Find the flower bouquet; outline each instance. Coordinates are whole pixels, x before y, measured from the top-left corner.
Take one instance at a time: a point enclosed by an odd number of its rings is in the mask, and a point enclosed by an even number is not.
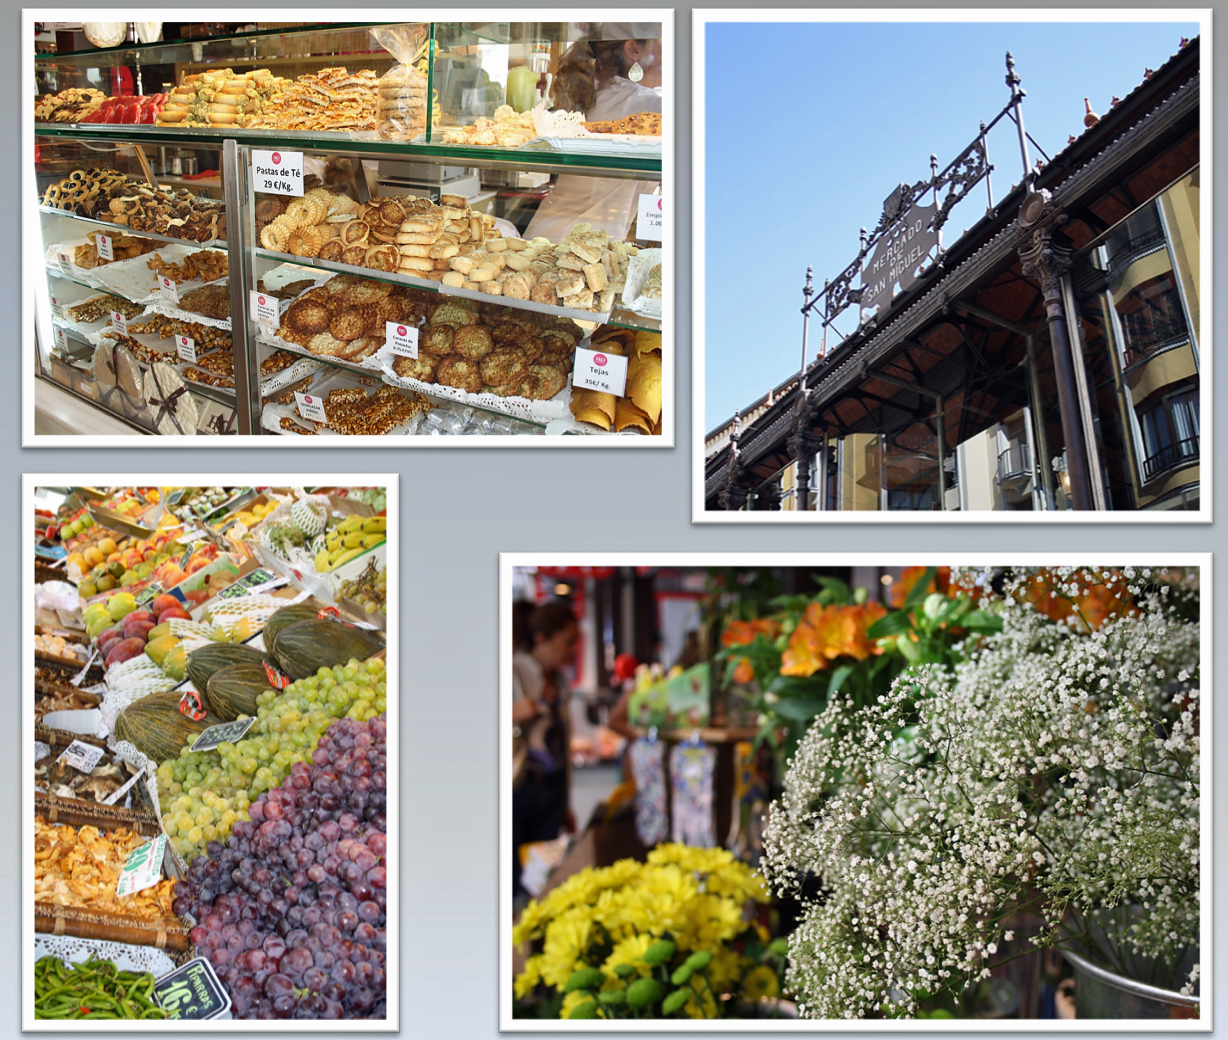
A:
[[[763,869],[782,896],[817,875],[824,894],[806,903],[798,929],[790,937],[787,983],[804,1017],[912,1017],[938,995],[967,993],[983,982],[1014,940],[1013,920],[1036,914],[1044,924],[1030,944],[1072,949],[1111,971],[1148,971],[1151,984],[1188,994],[1197,990],[1200,900],[1199,641],[1197,571],[1162,573],[1144,569],[1059,568],[1010,572],[996,595],[982,573],[983,609],[996,613],[1003,629],[963,648],[965,661],[911,666],[900,674],[886,695],[861,706],[835,696],[818,715],[789,766],[784,795],[772,808]]]

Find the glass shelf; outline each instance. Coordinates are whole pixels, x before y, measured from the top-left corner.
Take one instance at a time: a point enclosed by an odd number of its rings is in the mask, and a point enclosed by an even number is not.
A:
[[[394,156],[405,159],[430,159],[489,169],[513,169],[545,172],[590,171],[648,179],[661,179],[661,157],[632,154],[609,154],[526,147],[515,149],[391,141],[378,138],[372,132],[354,133],[251,130],[233,127],[224,129],[159,127],[143,124],[35,123],[35,137],[40,137],[167,146],[220,148],[223,141],[230,138],[246,146],[265,149],[297,150],[312,147],[335,154],[377,158]]]
[[[197,249],[211,248],[221,251],[227,249],[227,241],[219,239],[203,242],[163,235],[150,231],[134,230],[125,225],[95,219],[78,215],[70,211],[49,207],[39,206],[39,213],[44,216],[61,217],[90,226],[108,230],[113,233],[154,240],[170,244],[178,244]]]

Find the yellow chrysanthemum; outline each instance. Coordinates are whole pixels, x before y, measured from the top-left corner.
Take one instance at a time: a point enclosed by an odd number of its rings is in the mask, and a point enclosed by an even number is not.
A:
[[[626,964],[636,966],[640,975],[649,975],[651,970],[649,966],[643,963],[643,955],[656,939],[653,935],[645,933],[631,936],[617,943],[609,956],[601,967],[606,974],[613,974],[616,967]]]
[[[710,987],[705,984],[703,980],[693,977],[691,984],[692,993],[683,1009],[691,1019],[709,1019],[716,1018],[718,1009],[714,995]]]
[[[536,956],[529,959],[525,965],[525,969],[515,981],[514,986],[514,992],[517,999],[522,999],[530,993],[541,980],[541,956]]]
[[[584,991],[577,990],[565,995],[559,1018],[564,1019],[569,1018],[571,1011],[580,1005],[588,1002],[593,999],[590,994]]]
[[[779,981],[774,971],[766,965],[760,965],[749,971],[743,980],[742,987],[743,993],[747,1000],[754,1002],[775,999],[779,993]]]
[[[581,958],[589,943],[592,930],[592,921],[582,909],[573,909],[551,922],[546,929],[545,947],[541,957],[541,977],[544,982],[561,989],[572,973],[585,965],[581,962]]]

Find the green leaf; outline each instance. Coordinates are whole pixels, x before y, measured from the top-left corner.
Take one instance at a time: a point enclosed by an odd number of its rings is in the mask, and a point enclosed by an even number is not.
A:
[[[885,616],[872,624],[867,630],[866,635],[868,639],[875,639],[898,634],[911,630],[913,626],[911,619],[905,611],[896,611]]]
[[[1002,632],[1003,624],[1001,617],[981,610],[970,611],[960,621],[961,626],[972,631],[985,632]]]
[[[619,964],[613,969],[616,975],[621,979],[625,980],[637,973],[637,969],[632,964]]]
[[[903,605],[902,611],[906,612],[922,603],[929,594],[928,589],[936,574],[937,567],[928,567],[922,576],[911,589]]]
[[[627,1006],[633,1009],[641,1009],[654,1003],[661,997],[663,990],[661,983],[652,978],[642,978],[632,983],[627,989],[626,994]]]
[[[756,736],[753,745],[753,750],[757,751],[762,742],[766,739],[773,749],[779,749],[779,743],[775,735],[776,724],[775,720],[769,718],[763,725]]]
[[[828,698],[829,700],[838,694],[842,685],[849,676],[856,669],[857,665],[844,665],[835,669],[832,674],[828,687]]]
[[[680,1010],[687,1002],[691,994],[691,989],[677,989],[666,997],[662,1005],[662,1013],[666,1015],[672,1014]]]
[[[788,940],[783,938],[779,938],[772,941],[769,945],[768,949],[773,953],[779,956],[784,957],[788,955]]]
[[[585,968],[573,973],[567,980],[563,989],[564,994],[579,990],[594,990],[599,988],[603,985],[605,980],[601,971],[595,968]]]
[[[650,965],[662,964],[668,962],[673,956],[676,950],[676,945],[668,940],[658,940],[648,947],[643,956],[643,960]]]
[[[615,989],[604,991],[598,994],[598,998],[601,1003],[610,1006],[620,1006],[626,1003],[626,995],[624,991]]]
[[[812,580],[823,590],[830,593],[834,602],[840,605],[849,605],[853,600],[853,593],[849,585],[842,580],[826,576],[812,575]]]
[[[772,710],[778,715],[786,719],[801,721],[810,720],[820,712],[825,705],[824,701],[814,698],[782,698],[772,706]]]

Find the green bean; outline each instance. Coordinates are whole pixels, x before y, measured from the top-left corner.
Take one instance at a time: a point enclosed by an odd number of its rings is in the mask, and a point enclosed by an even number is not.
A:
[[[35,1002],[36,1018],[49,1018],[79,1020],[86,1017],[98,1019],[166,1019],[166,1013],[154,1000],[154,979],[148,973],[125,971],[91,953],[90,957],[80,964],[66,965],[57,958],[42,958],[35,964],[36,998]]]

